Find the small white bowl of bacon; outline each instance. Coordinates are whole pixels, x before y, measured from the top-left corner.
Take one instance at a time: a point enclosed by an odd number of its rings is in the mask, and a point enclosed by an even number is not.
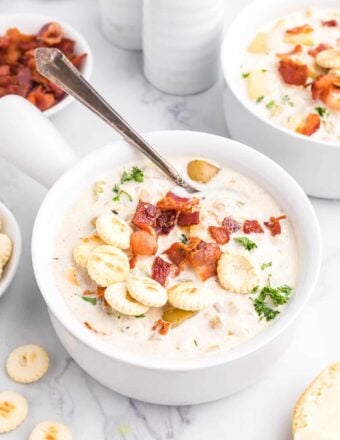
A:
[[[310,0],[256,0],[241,12],[227,32],[222,51],[222,59],[225,81],[225,110],[227,123],[232,137],[255,148],[269,156],[284,167],[302,186],[309,195],[327,198],[340,198],[340,9],[338,0],[314,0],[312,8]]]
[[[81,72],[84,77],[88,80],[92,72],[93,60],[89,45],[83,36],[68,24],[47,16],[26,13],[0,15],[0,98],[7,95],[12,94],[23,96],[48,116],[53,115],[68,105],[74,99],[65,94],[61,89],[40,75],[35,69],[34,50],[39,47],[55,47],[61,50]]]

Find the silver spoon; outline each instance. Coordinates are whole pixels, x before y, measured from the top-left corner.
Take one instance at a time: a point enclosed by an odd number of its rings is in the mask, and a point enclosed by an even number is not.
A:
[[[64,91],[75,98],[86,106],[122,135],[125,140],[135,147],[145,155],[158,167],[178,185],[190,193],[194,193],[198,190],[194,188],[176,171],[176,169],[167,161],[138,133],[115,111],[83,77],[80,73],[60,50],[53,48],[36,48],[35,54],[36,65],[38,72],[49,80],[53,82]]]

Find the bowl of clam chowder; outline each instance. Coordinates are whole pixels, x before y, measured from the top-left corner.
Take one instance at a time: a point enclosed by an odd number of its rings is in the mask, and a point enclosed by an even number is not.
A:
[[[137,399],[162,404],[190,404],[214,400],[238,391],[263,377],[292,338],[295,323],[316,282],[320,263],[320,234],[313,209],[301,188],[282,168],[260,153],[232,140],[202,133],[172,131],[149,134],[145,136],[199,191],[189,195],[180,190],[152,164],[123,141],[118,141],[91,154],[63,175],[50,190],[39,211],[33,232],[32,249],[34,272],[56,331],[65,348],[81,367],[100,382],[114,390]]]
[[[317,0],[312,4],[304,0],[280,0],[274,3],[267,0],[257,0],[241,12],[231,26],[225,38],[222,53],[225,81],[225,110],[228,127],[233,138],[251,145],[275,160],[296,178],[308,194],[328,198],[340,198],[340,61],[340,8],[338,2]]]

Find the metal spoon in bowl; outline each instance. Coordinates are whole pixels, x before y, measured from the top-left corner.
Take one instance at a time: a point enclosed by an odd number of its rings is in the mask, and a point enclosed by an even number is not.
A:
[[[135,147],[145,155],[159,168],[179,186],[183,188],[191,194],[199,191],[192,187],[176,170],[171,164],[167,161],[138,133],[121,117],[83,77],[80,73],[60,50],[53,48],[36,48],[35,53],[36,67],[39,73],[57,85],[64,91],[78,100],[100,117],[123,136],[126,141]]]

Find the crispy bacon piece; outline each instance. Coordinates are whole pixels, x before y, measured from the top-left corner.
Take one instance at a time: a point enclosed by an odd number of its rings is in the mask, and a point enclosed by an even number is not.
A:
[[[212,276],[216,275],[217,269],[217,263],[222,253],[219,247],[216,243],[207,243],[202,240],[198,239],[199,241],[195,248],[191,249],[188,255],[188,260],[191,265],[201,280],[204,281]],[[195,245],[197,242],[197,237],[194,237],[195,241]]]
[[[187,226],[198,225],[200,221],[200,218],[199,211],[194,211],[192,212],[180,212],[179,216],[178,217],[177,224],[180,226]]]
[[[176,223],[177,215],[177,211],[175,210],[162,210],[157,216],[155,220],[155,225],[154,225],[156,232],[160,235],[165,235],[169,234],[174,227]]]
[[[20,67],[17,76],[17,82],[19,90],[19,94],[24,97],[26,97],[31,87],[31,83],[32,77],[31,70],[27,67]]]
[[[323,20],[321,21],[322,25],[322,26],[327,27],[337,27],[338,25],[338,21],[335,19],[332,19],[328,20]]]
[[[130,269],[134,269],[136,265],[138,258],[137,254],[136,256],[135,254],[129,261],[129,263]]]
[[[158,331],[159,334],[164,336],[165,335],[167,334],[170,328],[171,324],[170,322],[167,322],[161,319],[159,319],[154,325],[151,330]]]
[[[56,102],[55,96],[51,93],[47,93],[43,92],[42,86],[40,85],[36,87],[27,95],[27,99],[42,111],[46,110],[54,105]]]
[[[134,226],[139,227],[146,224],[151,226],[155,224],[155,221],[157,216],[159,212],[156,206],[150,203],[144,202],[140,200],[138,203],[135,213],[131,221]]]
[[[158,282],[159,283],[163,286],[165,286],[166,281],[170,273],[172,265],[164,260],[160,257],[156,257],[153,263],[152,267],[152,271],[151,278]]]
[[[79,70],[84,60],[87,56],[87,54],[85,53],[77,55],[75,55],[70,57],[70,60],[75,67]]]
[[[315,58],[318,54],[319,53],[323,51],[331,48],[331,46],[329,44],[325,43],[320,43],[319,45],[314,48],[309,50],[308,53],[310,55]]]
[[[281,75],[284,82],[291,85],[304,85],[308,78],[309,71],[308,66],[299,62],[294,61],[288,58],[282,58],[279,63],[279,71]]]
[[[291,55],[296,55],[301,54],[303,49],[301,44],[297,44],[291,51],[284,53],[277,53],[276,56],[281,59],[289,57]]]
[[[1,65],[0,68],[0,76],[6,76],[10,75],[11,71],[10,73],[10,66],[6,65]]]
[[[268,222],[264,222],[264,224],[270,231],[272,236],[275,236],[281,234],[281,226],[280,221],[287,218],[286,215],[281,215],[283,216],[275,217],[270,217],[270,219]]]
[[[319,128],[321,123],[320,115],[312,113],[307,116],[300,126],[298,126],[296,130],[297,132],[306,136],[310,136],[316,132]]]
[[[302,33],[305,34],[310,33],[314,31],[313,26],[312,28],[309,24],[306,24],[299,26],[289,29],[287,29],[285,33],[288,35],[293,35]]]
[[[61,27],[58,23],[54,22],[50,22],[50,23],[45,24],[40,30],[37,35],[37,40],[42,42],[49,46],[54,46],[58,44],[62,41],[63,35],[63,31]]]
[[[232,218],[233,217],[228,216],[227,218],[226,216],[222,222],[222,225],[226,228],[229,233],[230,234],[231,234],[238,231],[240,228],[241,230],[241,224]]]
[[[177,242],[175,242],[165,251],[164,252],[168,257],[172,263],[173,263],[177,266],[180,266],[182,262],[183,263],[186,258],[187,254],[188,250],[187,252],[186,246],[181,243]]]
[[[62,52],[69,58],[72,56],[73,56],[75,47],[75,41],[67,38],[62,38],[60,42],[54,46],[57,48]]]
[[[157,202],[157,207],[163,210],[175,210],[181,212],[185,212],[190,211],[193,207],[198,205],[199,201],[197,198],[189,198],[181,197],[169,191],[164,198]]]
[[[154,255],[157,251],[158,246],[157,239],[157,234],[153,228],[148,225],[143,225],[143,230],[139,230],[132,233],[130,237],[130,244],[131,250],[134,255]]]
[[[336,76],[328,74],[324,75],[320,75],[312,84],[311,89],[313,99],[319,99],[325,103],[329,107],[334,110],[339,111],[340,109],[340,88],[335,85],[338,80]]]
[[[262,233],[264,232],[262,227],[257,220],[245,220],[244,224],[243,225],[243,232],[247,234],[254,233]]]
[[[218,244],[223,244],[221,245],[228,243],[230,239],[230,236],[228,230],[224,227],[213,226],[209,226],[209,228],[208,229],[213,238]]]

